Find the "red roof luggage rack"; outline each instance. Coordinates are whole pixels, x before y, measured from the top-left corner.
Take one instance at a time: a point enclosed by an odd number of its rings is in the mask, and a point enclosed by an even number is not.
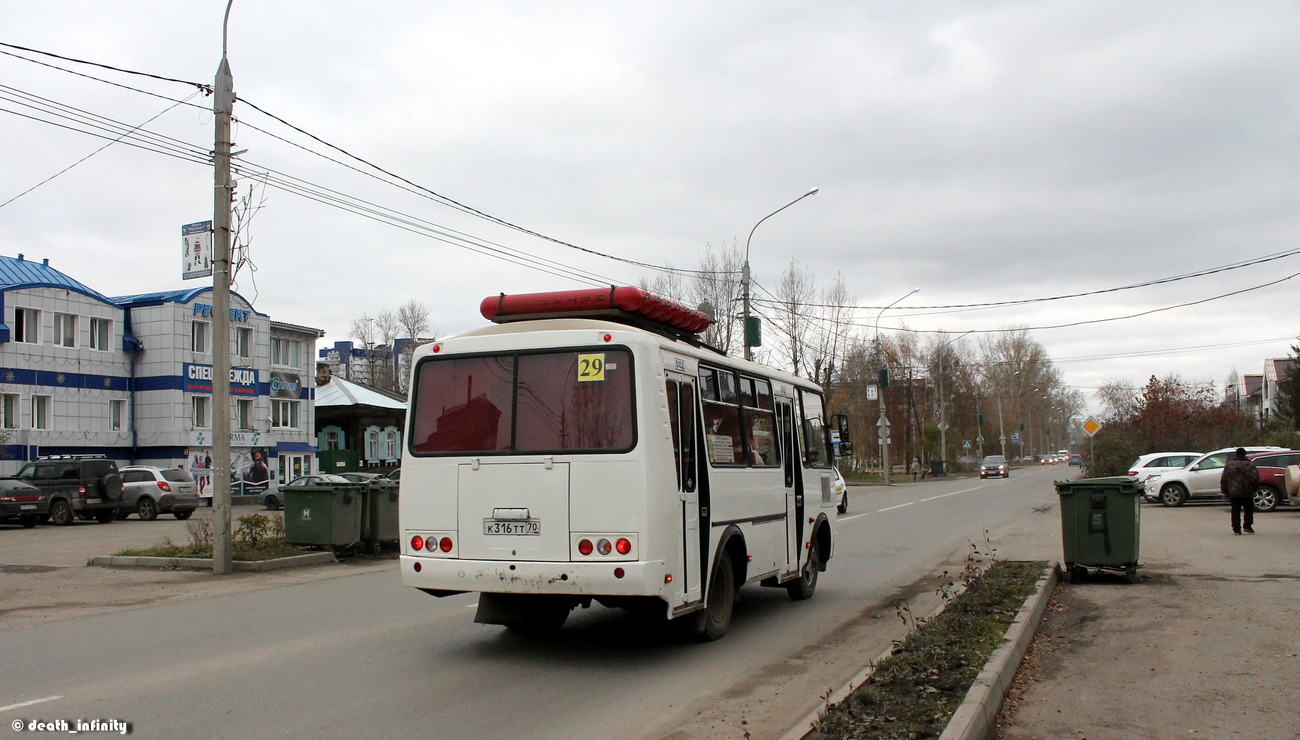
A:
[[[479,308],[484,317],[496,323],[549,318],[599,317],[620,319],[642,326],[652,324],[675,335],[701,333],[714,322],[708,315],[654,295],[638,288],[625,286],[618,287],[510,295],[502,294],[485,298]]]

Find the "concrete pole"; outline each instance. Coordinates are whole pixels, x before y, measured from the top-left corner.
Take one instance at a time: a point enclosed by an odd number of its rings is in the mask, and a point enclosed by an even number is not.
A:
[[[885,387],[882,383],[879,388],[879,408],[878,433],[881,437],[882,457],[882,470],[883,482],[886,486],[891,485],[891,472],[889,451],[890,447],[889,438],[889,427],[886,414],[886,396]],[[883,360],[883,352],[881,365],[887,369],[887,365]]]
[[[215,79],[213,104],[215,119],[214,186],[213,338],[212,406],[213,467],[210,472],[213,489],[213,574],[218,575],[230,574],[233,570],[232,558],[230,469],[231,465],[230,420],[230,306],[231,202],[233,196],[230,171],[231,119],[234,98],[232,77],[226,57],[225,30],[223,25],[223,54]],[[227,23],[230,8],[225,11]]]

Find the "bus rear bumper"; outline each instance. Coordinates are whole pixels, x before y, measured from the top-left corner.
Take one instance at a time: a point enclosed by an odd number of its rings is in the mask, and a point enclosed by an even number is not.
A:
[[[400,559],[402,584],[407,586],[438,591],[453,591],[534,594],[558,594],[578,596],[658,596],[667,598],[677,587],[666,579],[665,561],[602,562],[598,563],[492,561],[452,559],[403,555]]]

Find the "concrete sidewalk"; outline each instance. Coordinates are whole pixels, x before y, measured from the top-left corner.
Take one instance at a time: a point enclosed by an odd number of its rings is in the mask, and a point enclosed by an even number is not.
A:
[[[1170,508],[1144,503],[1141,512],[1139,582],[1129,586],[1119,577],[1100,575],[1079,584],[1059,586],[1018,677],[1019,689],[1005,707],[998,737],[1007,740],[1207,737],[1212,738],[1300,738],[1300,713],[1292,699],[1300,673],[1300,510],[1290,506],[1255,518],[1256,535],[1233,536],[1226,504],[1213,503]],[[1061,559],[1060,551],[1043,556]]]

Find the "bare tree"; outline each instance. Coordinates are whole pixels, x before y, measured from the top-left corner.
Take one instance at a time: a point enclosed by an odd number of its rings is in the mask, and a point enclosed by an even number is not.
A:
[[[370,316],[367,312],[363,312],[359,317],[352,320],[350,330],[350,336],[361,346],[365,360],[369,379],[373,381],[376,363],[375,352],[377,333],[374,317]],[[351,358],[344,358],[345,363]]]
[[[737,239],[730,244],[715,248],[712,244],[706,244],[707,250],[700,262],[700,271],[693,277],[690,301],[703,310],[711,311],[715,321],[704,334],[704,342],[730,353],[743,345],[743,334],[737,331],[737,305],[741,298],[741,273],[744,257]]]
[[[776,320],[785,334],[788,345],[791,372],[797,375],[805,375],[805,348],[816,341],[808,335],[817,328],[812,324],[809,304],[813,299],[815,292],[813,279],[807,269],[800,266],[797,260],[792,259],[781,277],[776,296],[779,302]]]
[[[411,357],[415,350],[423,341],[430,332],[429,310],[424,304],[412,299],[398,309],[397,318],[405,337],[408,341],[403,350],[403,361],[400,366],[402,370],[398,377],[398,389],[404,392],[407,390]],[[431,332],[435,337],[438,332]]]
[[[411,299],[397,310],[397,320],[405,337],[411,339],[413,343],[417,343],[429,331],[430,325],[429,320],[430,312],[428,308],[418,301]]]
[[[1112,379],[1098,388],[1097,397],[1102,407],[1104,417],[1109,420],[1128,419],[1136,415],[1140,406],[1140,393],[1138,387],[1130,381],[1122,379]]]
[[[821,328],[815,332],[811,342],[812,379],[829,392],[833,384],[843,356],[853,336],[852,309],[857,297],[850,293],[841,273],[837,273],[835,281],[821,293],[822,305],[819,316]]]

